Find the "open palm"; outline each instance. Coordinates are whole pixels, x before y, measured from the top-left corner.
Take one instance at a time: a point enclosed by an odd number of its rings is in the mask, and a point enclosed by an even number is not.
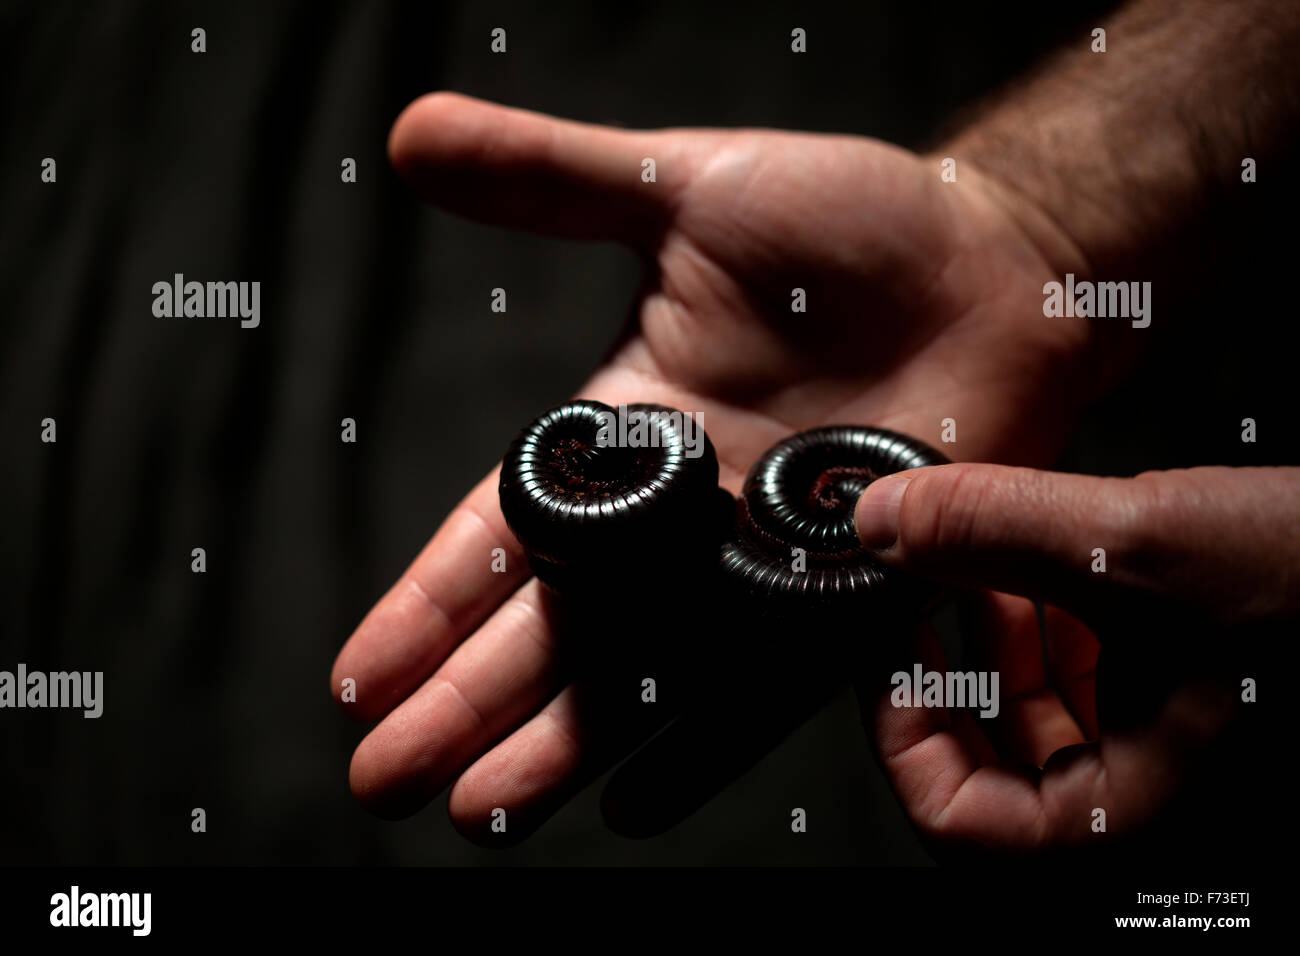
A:
[[[553,235],[623,241],[643,255],[648,275],[632,322],[580,395],[609,403],[652,401],[700,414],[719,454],[722,484],[735,493],[751,463],[768,447],[797,430],[838,422],[889,427],[937,443],[943,419],[955,420],[958,441],[943,447],[952,457],[1043,464],[1061,447],[1076,412],[1095,387],[1097,349],[1085,324],[1042,317],[1042,283],[1087,266],[1065,237],[1012,193],[964,168],[955,183],[941,180],[939,162],[861,137],[750,130],[619,130],[573,123],[440,92],[413,103],[394,126],[389,150],[397,170],[431,203],[474,219]],[[498,509],[495,471],[469,494],[342,649],[331,677],[336,698],[350,677],[357,693],[341,706],[356,718],[381,721],[354,754],[350,782],[359,801],[385,816],[409,815],[454,782],[449,811],[462,832],[486,835],[494,808],[508,810],[512,838],[531,831],[617,752],[595,742],[592,728],[559,666],[553,617]],[[506,548],[508,572],[492,573],[492,552]],[[641,178],[646,158],[655,160],[655,181]],[[807,311],[794,311],[799,289]]]

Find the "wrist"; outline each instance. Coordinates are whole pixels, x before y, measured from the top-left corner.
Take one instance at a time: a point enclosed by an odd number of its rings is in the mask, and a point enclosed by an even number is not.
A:
[[[1098,281],[1098,271],[1081,237],[1066,225],[1067,217],[1024,179],[1015,180],[970,158],[955,144],[944,145],[922,159],[937,167],[943,158],[956,157],[958,176],[965,197],[983,207],[982,212],[999,220],[1024,243],[1028,253],[1040,261],[1047,280],[1065,284],[1072,275],[1074,284]],[[1079,408],[1087,405],[1123,380],[1131,372],[1148,338],[1128,326],[1086,318],[1051,318],[1035,317],[1037,321],[1072,321],[1085,323],[1086,333],[1077,338],[1078,348],[1060,356],[1051,374],[1051,380],[1077,397]]]

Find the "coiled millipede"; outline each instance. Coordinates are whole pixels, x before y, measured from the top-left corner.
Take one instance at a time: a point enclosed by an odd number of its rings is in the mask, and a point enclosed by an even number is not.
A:
[[[823,620],[829,615],[919,609],[937,594],[930,586],[878,564],[858,541],[852,517],[858,496],[874,479],[901,470],[946,463],[949,459],[920,441],[883,429],[859,426],[825,427],[799,433],[770,448],[750,470],[738,501],[718,489],[718,462],[712,445],[699,427],[696,446],[690,447],[690,425],[680,412],[647,403],[615,408],[581,399],[545,412],[521,431],[504,458],[499,489],[502,512],[541,581],[562,595],[644,575],[690,574],[724,598],[745,604],[749,613]],[[646,415],[648,425],[636,446],[601,440],[600,431],[618,415]]]
[[[681,413],[658,405],[636,404],[623,407],[624,417],[645,416],[640,445],[602,443],[601,431],[618,413],[600,402],[576,400],[545,412],[522,430],[504,457],[499,485],[500,503],[506,521],[527,554],[535,575],[556,592],[590,591],[614,577],[629,578],[684,560],[692,565],[707,554],[717,521],[718,465],[716,454],[706,435],[690,422],[699,444],[691,449]]]

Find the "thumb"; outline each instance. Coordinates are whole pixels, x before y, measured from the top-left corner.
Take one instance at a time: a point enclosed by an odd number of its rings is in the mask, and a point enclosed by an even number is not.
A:
[[[1268,618],[1297,613],[1300,599],[1300,468],[1207,468],[1145,473],[1134,478],[1102,478],[980,464],[951,464],[898,473],[871,483],[857,502],[855,519],[859,536],[881,562],[927,578],[1017,594],[1053,603],[1083,616],[1114,599],[1162,595],[1211,612],[1220,621]]]
[[[706,135],[676,131],[629,131],[554,118],[537,112],[505,107],[447,91],[424,96],[407,107],[395,122],[389,138],[389,156],[396,170],[425,200],[470,219],[571,238],[610,238],[641,245],[654,241],[669,221],[674,199],[689,177],[688,166]],[[643,181],[643,160],[655,159],[655,182]]]

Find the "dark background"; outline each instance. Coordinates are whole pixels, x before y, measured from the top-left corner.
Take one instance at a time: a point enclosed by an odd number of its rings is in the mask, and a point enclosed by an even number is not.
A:
[[[920,863],[928,860],[872,765],[852,695],[847,692],[706,808],[659,839],[626,841],[603,830],[593,786],[520,848],[480,851],[453,832],[441,804],[401,824],[381,823],[355,806],[347,787],[347,761],[364,731],[338,714],[327,692],[330,663],[352,628],[417,552],[455,501],[496,462],[516,428],[579,387],[621,322],[638,280],[635,256],[615,246],[554,241],[471,224],[421,207],[386,166],[386,131],[403,106],[426,90],[448,89],[573,118],[627,126],[744,125],[859,133],[917,146],[945,120],[1068,37],[1081,43],[1108,4],[1034,5],[1031,17],[986,5],[875,2],[707,7],[695,2],[652,4],[33,3],[3,7],[0,99],[0,669],[105,671],[105,716],[53,710],[0,712],[0,862],[117,863]],[[1289,250],[1257,230],[1225,237],[1235,257],[1154,296],[1161,357],[1086,418],[1060,467],[1115,474],[1176,465],[1294,461],[1293,354],[1283,344],[1296,310],[1278,295],[1290,275]],[[261,280],[263,321],[155,319],[151,285],[178,272],[197,279]],[[1250,196],[1263,209],[1295,208],[1282,176],[1263,171]],[[809,833],[789,833],[789,807],[809,810]],[[791,27],[808,29],[809,53],[789,53]],[[1239,421],[1258,419],[1259,444],[1241,445]],[[489,53],[489,31],[506,27],[509,53]],[[57,418],[58,444],[40,443],[40,420]],[[339,442],[341,418],[358,420],[357,444]],[[494,286],[509,290],[509,312],[489,311]],[[358,183],[340,183],[341,158],[357,159]],[[58,184],[39,181],[44,156],[58,160]],[[193,27],[207,29],[208,53],[189,52]],[[207,809],[208,833],[190,833],[192,808]],[[193,547],[207,549],[207,574],[190,573]]]

